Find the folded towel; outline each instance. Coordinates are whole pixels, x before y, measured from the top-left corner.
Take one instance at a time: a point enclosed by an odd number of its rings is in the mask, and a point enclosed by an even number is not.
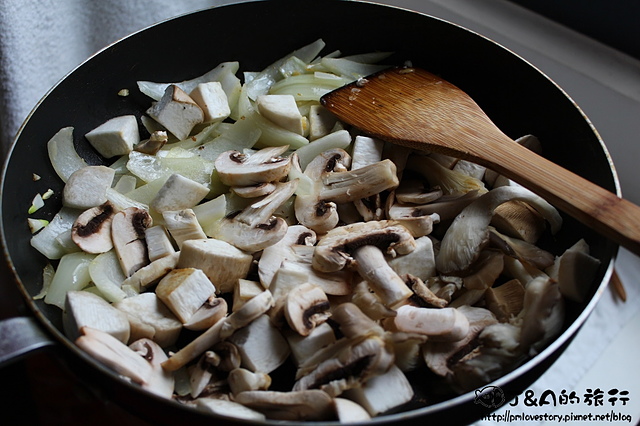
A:
[[[0,95],[0,159],[4,157],[20,126],[30,112],[51,87],[78,65],[105,46],[131,33],[157,22],[191,11],[234,2],[227,0],[194,0],[186,1],[164,0],[103,0],[97,1],[75,0],[1,0],[0,5]]]

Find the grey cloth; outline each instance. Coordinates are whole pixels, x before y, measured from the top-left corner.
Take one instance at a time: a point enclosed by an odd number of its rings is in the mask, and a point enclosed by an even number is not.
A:
[[[192,11],[235,2],[226,0],[5,0],[0,0],[0,158],[4,159],[22,123],[48,90],[73,69],[99,50],[125,36],[157,22]]]

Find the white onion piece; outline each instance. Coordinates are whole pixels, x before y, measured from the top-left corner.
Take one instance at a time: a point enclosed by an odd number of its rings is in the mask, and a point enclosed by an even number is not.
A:
[[[49,157],[52,165],[54,169],[63,182],[66,182],[73,172],[87,166],[85,160],[80,157],[75,149],[73,141],[73,127],[65,127],[60,130],[48,141],[47,146]]]
[[[95,257],[89,266],[89,272],[91,279],[105,299],[110,302],[117,302],[122,300],[126,297],[126,293],[119,287],[126,278],[122,271],[118,258],[114,250],[110,250]]]
[[[89,272],[89,265],[96,256],[92,254],[81,252],[75,252],[62,256],[48,291],[44,299],[45,303],[57,306],[64,310],[65,301],[67,292],[72,291],[81,290],[87,286],[91,280]]]

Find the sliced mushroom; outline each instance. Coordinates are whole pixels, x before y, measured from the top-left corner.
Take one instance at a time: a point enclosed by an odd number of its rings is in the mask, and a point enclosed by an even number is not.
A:
[[[114,307],[126,314],[130,327],[131,333],[129,341],[135,341],[142,338],[147,338],[152,340],[157,343],[160,347],[167,347],[173,345],[177,340],[182,329],[182,324],[158,297],[152,291],[134,296],[126,298],[119,302],[113,304]]]
[[[388,260],[389,266],[400,275],[409,274],[419,278],[424,281],[435,275],[436,271],[435,264],[435,252],[432,240],[427,236],[415,239],[416,246],[414,250],[409,253]]]
[[[513,279],[496,287],[487,289],[485,293],[485,300],[487,308],[497,317],[500,322],[507,322],[518,315],[522,311],[524,300],[525,289],[518,279]]]
[[[266,289],[261,283],[256,281],[241,278],[237,280],[237,281],[233,291],[233,303],[232,305],[235,311],[242,306],[248,301],[262,292]]]
[[[140,354],[109,334],[89,327],[82,327],[81,336],[75,340],[76,345],[88,353],[94,358],[118,373],[127,377],[144,388],[163,397],[170,398],[173,391],[171,380],[165,371],[158,367],[158,363],[162,363],[162,351],[153,341],[144,341],[140,343],[148,348]]]
[[[74,243],[78,245],[83,251],[95,254],[107,252],[113,248],[113,244],[111,236],[111,223],[116,212],[113,205],[109,201],[99,206],[91,208],[80,214],[74,223],[71,232],[71,237]]]
[[[267,419],[265,415],[244,405],[237,402],[215,398],[205,397],[197,398],[195,402],[198,409],[203,411],[213,413],[218,415],[231,417],[237,419],[262,422]]]
[[[172,398],[175,386],[175,380],[173,375],[162,368],[161,364],[167,360],[167,356],[160,346],[155,342],[149,339],[143,338],[135,341],[128,346],[151,365],[151,373],[146,381],[141,386],[155,394],[168,399]]]
[[[347,302],[341,304],[334,308],[333,313],[333,320],[339,324],[340,331],[346,338],[350,339],[365,338],[363,337],[374,336],[383,337],[386,331],[376,322],[369,317],[354,303]]]
[[[534,209],[525,202],[516,200],[509,201],[497,207],[492,218],[491,223],[497,230],[509,236],[520,239],[529,243],[533,244],[538,240],[545,230],[545,222],[543,217]]]
[[[152,221],[151,217],[146,210],[134,207],[131,207],[116,213],[112,221],[111,231],[113,244],[119,259],[124,274],[129,277],[138,270],[149,263],[147,253],[145,239],[145,230],[151,225]]]
[[[495,207],[509,200],[525,200],[540,212],[550,224],[552,233],[557,232],[561,225],[562,219],[556,209],[540,197],[521,187],[499,187],[483,195],[464,209],[462,213],[458,215],[449,228],[441,242],[440,250],[436,260],[436,265],[439,271],[446,274],[457,271],[464,271],[477,257],[482,247],[489,241],[489,226]]]
[[[430,188],[425,188],[424,182],[419,180],[414,180],[406,179],[401,181],[399,186],[395,192],[395,197],[398,202],[403,203],[408,203],[417,205],[430,203],[437,200],[444,195],[441,188],[437,187],[429,189]]]
[[[171,84],[167,87],[161,99],[147,110],[147,114],[163,126],[180,140],[186,139],[189,135],[196,124],[202,123],[204,119],[204,114],[202,110],[191,97],[176,85]]]
[[[166,131],[161,130],[157,130],[152,132],[149,138],[138,143],[134,145],[134,150],[140,152],[151,155],[155,155],[168,141],[168,136]]]
[[[337,416],[340,423],[351,423],[366,422],[371,420],[371,416],[362,406],[355,402],[345,398],[334,398],[334,405]]]
[[[237,395],[242,392],[246,391],[267,390],[271,384],[271,378],[268,374],[260,372],[253,372],[244,368],[237,368],[229,371],[228,380],[229,386],[233,395]]]
[[[107,189],[111,187],[113,179],[115,175],[115,170],[106,166],[87,166],[73,172],[64,186],[62,204],[66,207],[85,210],[102,205],[108,201],[107,196]]]
[[[184,325],[186,329],[198,331],[206,330],[222,319],[227,315],[228,309],[227,302],[222,298],[211,295],[198,310],[195,311]]]
[[[271,182],[266,182],[249,186],[231,187],[231,191],[237,195],[242,198],[255,198],[265,196],[271,194],[277,187],[275,183]]]
[[[411,288],[420,301],[419,305],[423,307],[423,303],[427,307],[443,308],[447,306],[449,302],[448,300],[438,297],[421,279],[410,274],[405,274],[404,276],[406,284]]]
[[[334,357],[329,358],[317,364],[309,371],[299,369],[296,376],[298,379],[294,385],[293,390],[320,389],[334,397],[351,388],[358,388],[374,377],[384,374],[393,366],[394,358],[393,354],[387,347],[385,343],[380,337],[374,336],[352,341],[348,345],[341,348]]]
[[[336,342],[335,334],[332,328],[328,323],[325,322],[312,329],[308,335],[303,336],[296,332],[284,333],[287,340],[291,351],[291,355],[296,365],[300,365],[318,351]]]
[[[213,234],[216,238],[226,241],[243,250],[252,253],[259,251],[281,240],[286,233],[288,226],[284,219],[272,215],[278,208],[294,194],[298,180],[277,184],[277,189],[264,198],[248,206],[236,215],[228,216],[221,220]]]
[[[520,343],[523,348],[528,348],[529,355],[534,355],[553,338],[558,335],[563,326],[565,309],[564,300],[560,293],[558,283],[546,277],[539,277],[528,283],[525,289],[524,305],[520,316],[522,320],[522,329],[520,337]]]
[[[333,400],[327,393],[319,390],[304,390],[300,391],[280,392],[282,391],[248,391],[238,394],[235,398],[235,400],[245,406],[263,413],[267,418],[277,420],[304,421],[315,421],[330,420],[334,417]]]
[[[267,182],[276,182],[286,177],[291,166],[290,158],[281,155],[288,150],[288,146],[277,146],[264,148],[252,154],[245,154],[238,151],[228,151],[219,155],[215,162],[215,168],[220,179],[224,184],[233,187],[245,187]]]
[[[554,261],[554,256],[553,254],[534,245],[519,239],[512,238],[502,234],[492,227],[489,227],[490,231],[490,245],[502,251],[507,255],[512,256],[531,264],[537,268],[542,270],[552,265]]]
[[[183,324],[188,323],[191,318],[198,309],[215,293],[216,289],[207,277],[202,270],[193,268],[178,268],[168,273],[157,285],[155,292],[159,299],[163,301],[167,306]]]
[[[134,291],[139,292],[157,283],[163,277],[172,270],[177,267],[180,254],[181,253],[177,252],[170,255],[155,260],[147,265],[140,268],[129,277],[122,282],[122,287],[128,286],[134,289]]]
[[[327,296],[321,288],[313,284],[305,283],[294,288],[287,296],[284,310],[286,319],[291,328],[303,336],[307,336],[314,328],[328,319],[330,315],[330,304]]]
[[[248,301],[243,306],[238,309],[236,309],[226,318],[222,329],[220,333],[222,339],[225,339],[230,336],[236,331],[246,326],[267,312],[274,304],[274,298],[269,290],[265,290]]]
[[[418,172],[426,178],[432,187],[438,186],[443,189],[444,194],[451,195],[460,195],[472,191],[477,191],[482,194],[488,191],[480,180],[460,172],[452,170],[440,164],[439,162],[428,156],[414,155],[409,157],[407,166],[410,170]]]
[[[357,170],[381,161],[382,159],[384,143],[383,141],[366,136],[358,135],[355,139],[352,146],[352,157],[351,170]],[[366,198],[359,199],[354,201],[357,210],[361,215],[365,221],[374,220],[379,220],[383,218],[383,212],[380,193],[375,193]]]
[[[387,216],[391,219],[400,219],[424,216],[433,214],[437,214],[442,222],[448,221],[454,218],[467,206],[480,196],[478,191],[470,191],[462,195],[444,195],[438,198],[436,201],[425,204],[416,205],[399,203],[392,204],[388,209]]]
[[[424,308],[407,305],[396,308],[397,314],[394,318],[394,323],[398,330],[402,331],[427,335],[433,340],[438,341],[456,341],[461,339],[468,333],[469,325],[467,318],[456,309],[448,307],[440,309],[434,308]]]
[[[185,241],[179,253],[178,268],[188,268],[192,267],[201,269],[214,285],[219,293],[225,293],[233,291],[235,284],[239,278],[245,278],[250,268],[254,258],[248,254],[243,252],[227,242],[210,238]]]

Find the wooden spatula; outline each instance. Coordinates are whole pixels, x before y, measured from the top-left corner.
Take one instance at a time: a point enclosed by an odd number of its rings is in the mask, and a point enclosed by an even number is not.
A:
[[[417,68],[392,68],[322,96],[321,103],[343,121],[358,128],[367,134],[406,147],[443,153],[476,162],[505,175],[541,196],[561,210],[640,256],[640,207],[606,190],[517,144],[500,130],[465,92],[448,82],[424,70]]]

